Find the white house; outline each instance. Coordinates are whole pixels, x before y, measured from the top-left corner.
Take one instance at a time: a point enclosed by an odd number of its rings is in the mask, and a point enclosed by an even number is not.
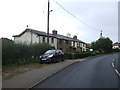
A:
[[[54,30],[53,29],[52,34],[49,34],[49,44],[56,49],[60,49],[66,52],[77,51],[86,51],[86,43],[78,39],[77,40],[77,36],[75,36],[72,38],[65,36],[57,34],[57,32],[58,31]],[[41,31],[35,30],[28,28],[20,34],[19,35],[15,35],[13,36],[14,38],[14,43],[28,44],[41,43],[47,43],[47,33]]]
[[[118,42],[117,42],[113,44],[113,49],[117,49],[116,48],[120,49],[120,43]]]

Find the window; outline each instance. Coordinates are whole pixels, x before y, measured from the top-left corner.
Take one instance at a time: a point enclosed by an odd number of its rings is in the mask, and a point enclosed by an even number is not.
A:
[[[49,50],[44,53],[46,54],[51,54],[55,53],[55,50]]]
[[[70,41],[66,40],[66,44],[69,44],[69,42]]]
[[[43,42],[45,42],[45,37],[43,35]]]
[[[80,46],[78,41],[77,43],[77,47],[79,47]]]
[[[60,38],[59,40],[59,44],[62,44],[62,40]]]
[[[54,43],[54,38],[51,38],[51,42]]]
[[[73,46],[75,47],[75,42],[73,42]]]

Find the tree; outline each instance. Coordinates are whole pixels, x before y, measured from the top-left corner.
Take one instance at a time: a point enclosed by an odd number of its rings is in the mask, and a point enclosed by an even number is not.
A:
[[[112,42],[108,37],[106,38],[99,38],[97,41],[93,42],[92,41],[91,48],[95,50],[99,50],[99,51],[104,53],[108,53],[112,51]]]

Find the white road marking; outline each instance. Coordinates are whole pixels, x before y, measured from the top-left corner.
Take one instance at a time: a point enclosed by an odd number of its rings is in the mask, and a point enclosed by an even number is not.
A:
[[[112,61],[112,65],[114,68],[114,63]]]
[[[111,60],[114,61],[116,59]]]
[[[117,69],[115,69],[116,73],[120,76],[120,74]]]
[[[115,67],[114,62],[116,57],[112,60],[112,64],[113,68]],[[120,74],[116,68],[115,71],[118,75],[119,77],[120,75]]]

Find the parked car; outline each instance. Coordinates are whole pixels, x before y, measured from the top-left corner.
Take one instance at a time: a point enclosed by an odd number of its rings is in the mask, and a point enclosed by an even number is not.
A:
[[[60,50],[49,50],[47,51],[42,55],[38,58],[40,58],[40,62],[41,64],[44,63],[48,63],[55,62],[64,61],[64,53]]]

